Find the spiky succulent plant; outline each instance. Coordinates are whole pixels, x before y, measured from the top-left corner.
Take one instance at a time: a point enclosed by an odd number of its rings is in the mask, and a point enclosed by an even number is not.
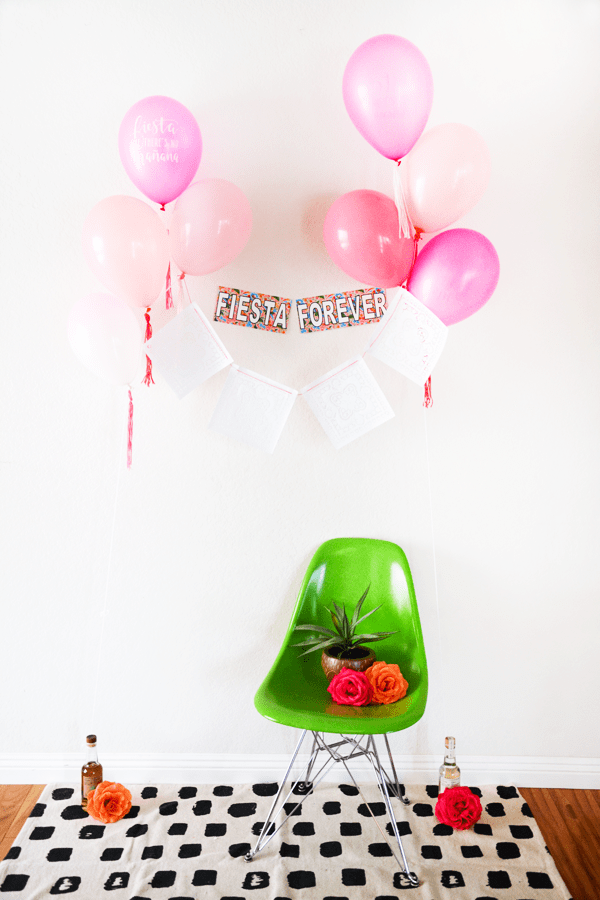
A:
[[[300,657],[316,650],[324,650],[335,647],[337,651],[337,658],[343,658],[354,649],[364,644],[382,640],[396,633],[397,631],[356,634],[357,625],[382,607],[381,605],[371,610],[363,616],[360,615],[363,604],[370,588],[369,584],[356,605],[350,620],[346,613],[345,606],[332,603],[333,609],[328,608],[335,630],[316,625],[308,624],[297,625],[295,630],[316,632],[313,636],[293,646],[300,648],[307,647]]]

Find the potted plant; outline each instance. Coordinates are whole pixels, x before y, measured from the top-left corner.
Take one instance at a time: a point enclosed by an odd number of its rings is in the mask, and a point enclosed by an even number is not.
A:
[[[335,630],[316,625],[308,624],[297,625],[295,630],[316,632],[313,636],[293,646],[300,648],[306,647],[301,656],[317,650],[322,650],[321,663],[324,672],[329,680],[345,667],[360,671],[366,671],[376,660],[373,650],[363,645],[381,640],[396,633],[397,631],[356,634],[357,625],[382,607],[379,606],[362,616],[360,615],[363,604],[369,590],[369,584],[356,605],[350,621],[344,607],[332,602],[333,609],[328,608]]]

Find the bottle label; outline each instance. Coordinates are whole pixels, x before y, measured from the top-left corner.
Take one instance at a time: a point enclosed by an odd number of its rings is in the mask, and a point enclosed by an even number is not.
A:
[[[87,794],[94,789],[101,783],[102,779],[101,775],[92,775],[90,776],[83,776],[82,781],[82,792],[85,799],[87,800]]]

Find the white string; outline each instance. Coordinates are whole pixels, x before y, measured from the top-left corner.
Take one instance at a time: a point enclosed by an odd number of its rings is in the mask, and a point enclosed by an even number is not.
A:
[[[123,437],[127,432],[127,418],[119,446],[117,477],[111,530],[106,575],[103,606],[101,614],[101,626],[98,644],[96,672],[93,697],[90,716],[90,727],[95,725],[95,718],[100,676],[100,671],[107,613],[109,588],[111,572],[118,503],[120,488],[122,464],[122,455]]]
[[[398,163],[394,169],[393,180],[394,200],[397,208],[399,221],[399,237],[413,239],[414,234],[414,230],[407,207],[400,171],[400,166]]]
[[[435,590],[438,633],[441,685],[443,737],[447,735],[447,707],[446,686],[445,669],[443,651],[438,582],[437,572],[436,551],[431,477],[427,421],[427,409],[423,406],[426,459],[429,497],[430,515],[430,521],[433,561],[434,582]]]

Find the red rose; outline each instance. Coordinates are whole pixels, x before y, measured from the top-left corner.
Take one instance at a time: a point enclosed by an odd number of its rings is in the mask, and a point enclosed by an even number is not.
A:
[[[435,815],[440,822],[459,830],[464,830],[469,828],[480,819],[482,808],[479,798],[465,785],[446,788],[438,798],[435,809]]]
[[[372,688],[364,673],[344,667],[341,671],[334,676],[327,689],[336,703],[346,705],[361,706],[369,704],[372,698]]]

